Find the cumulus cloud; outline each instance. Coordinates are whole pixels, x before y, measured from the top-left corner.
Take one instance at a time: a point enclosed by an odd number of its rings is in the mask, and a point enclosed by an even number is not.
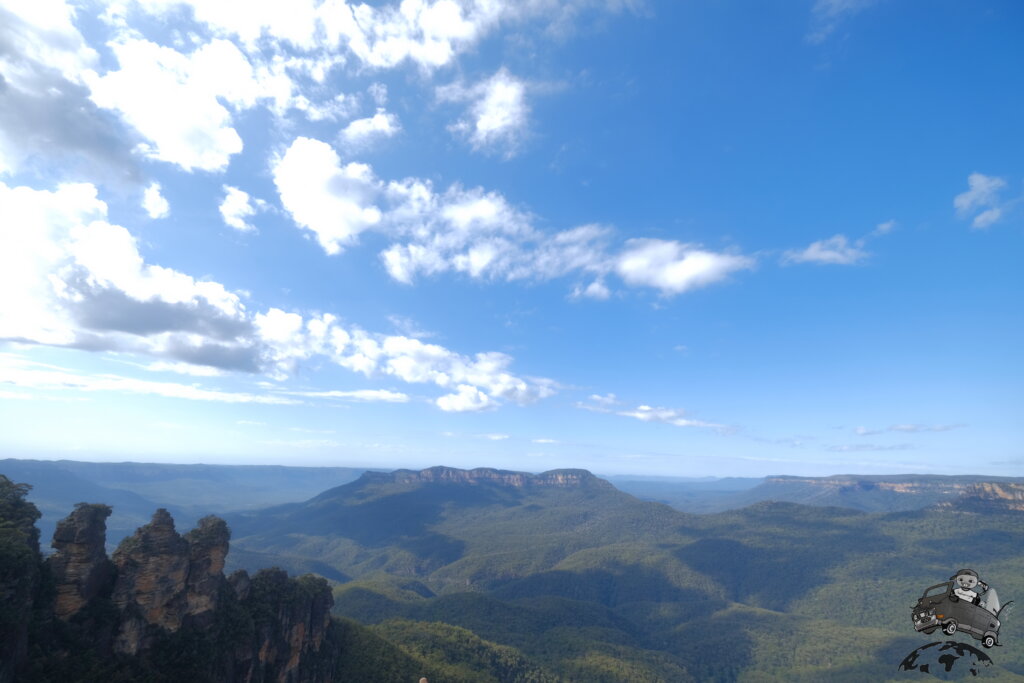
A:
[[[171,359],[228,368],[254,370],[258,366],[250,345],[242,341],[251,327],[241,298],[218,283],[198,280],[175,270],[145,263],[131,234],[125,228],[107,222],[107,205],[98,199],[96,187],[88,184],[65,184],[50,192],[0,184],[0,224],[10,227],[0,232],[0,285],[6,293],[0,300],[0,339],[94,349],[115,349],[147,353]]]
[[[62,177],[95,176],[114,181],[136,181],[139,175],[131,156],[124,129],[113,117],[105,115],[90,99],[83,78],[98,65],[98,54],[86,44],[73,22],[76,10],[61,0],[20,1],[0,6],[0,174],[13,174],[28,163],[45,168]]]
[[[245,55],[229,40],[215,39],[187,55],[143,39],[127,38],[110,44],[121,68],[99,76],[93,73],[89,80],[93,100],[99,106],[115,110],[148,141],[140,148],[146,156],[175,164],[186,170],[220,171],[226,168],[231,156],[242,151],[242,139],[232,125],[232,113],[227,106],[242,108],[253,106],[261,93],[251,65]]]
[[[339,254],[343,246],[353,243],[361,232],[379,223],[383,214],[373,201],[382,188],[368,165],[353,162],[343,165],[339,156],[327,143],[299,136],[273,165],[273,176],[283,205],[298,225],[312,232],[323,249],[329,254]]]
[[[649,286],[660,290],[663,294],[670,295],[678,294],[723,280],[736,271],[752,268],[755,263],[750,258],[734,254],[710,252],[695,245],[660,239],[637,238],[626,241],[625,249],[616,258],[615,270],[627,284]]]
[[[249,51],[255,51],[261,39],[275,46],[287,45],[304,53],[343,53],[372,68],[391,68],[409,61],[429,71],[448,64],[460,53],[472,47],[502,23],[540,18],[558,27],[570,26],[584,9],[617,12],[640,5],[640,0],[551,0],[466,2],[459,0],[421,0],[372,5],[339,1],[297,0],[287,3],[222,0],[215,2],[200,0],[111,0],[103,17],[113,26],[123,26],[134,10],[165,16],[186,6],[197,22],[206,26],[215,34],[236,37]]]
[[[344,368],[370,376],[391,377],[407,383],[430,383],[447,392],[436,403],[445,411],[465,411],[496,407],[506,400],[525,405],[554,394],[558,386],[550,379],[517,376],[511,372],[512,357],[495,351],[466,355],[407,336],[375,334],[354,326],[343,326],[336,316],[326,313],[307,316],[274,308],[262,312],[250,313],[239,295],[214,282],[198,280],[174,270],[146,263],[133,236],[124,228],[107,222],[107,208],[89,184],[66,184],[51,192],[0,184],[0,224],[11,227],[0,232],[0,285],[7,294],[0,299],[0,340],[138,353],[156,357],[154,370],[182,372],[180,363],[267,374],[280,380],[294,372],[300,362],[322,356]],[[408,397],[391,391],[361,390],[332,394],[325,397],[402,402]]]
[[[737,254],[712,252],[700,246],[665,240],[629,239],[617,253],[611,245],[613,230],[592,223],[549,234],[534,228],[532,215],[512,205],[502,194],[478,188],[467,189],[457,184],[437,193],[429,180],[410,178],[384,183],[367,164],[345,162],[329,144],[300,136],[274,164],[273,172],[282,203],[297,225],[310,231],[329,255],[355,243],[362,232],[372,230],[389,235],[394,242],[380,253],[381,263],[392,279],[410,285],[419,277],[453,272],[484,280],[547,280],[578,273],[593,278],[585,285],[578,285],[571,296],[607,299],[611,292],[604,278],[615,273],[628,285],[654,287],[666,295],[674,295],[723,280],[731,273],[753,267],[754,259]]]
[[[474,85],[454,84],[438,88],[437,95],[441,101],[468,102],[469,106],[465,115],[449,127],[451,131],[466,139],[475,150],[496,151],[509,156],[515,153],[527,129],[529,110],[526,100],[526,84],[509,73],[507,69],[502,68],[490,78]]]
[[[255,226],[248,222],[248,219],[255,215],[259,209],[263,209],[266,203],[261,200],[254,199],[244,191],[232,186],[223,185],[225,196],[219,207],[219,211],[226,225],[242,232],[251,232],[256,230]]]
[[[170,206],[168,202],[161,192],[161,185],[156,182],[152,182],[145,190],[142,204],[150,218],[157,219],[164,218],[168,216],[170,212]]]
[[[1006,181],[1000,178],[979,173],[973,173],[968,176],[968,190],[956,196],[953,203],[959,217],[965,219],[973,216],[971,227],[977,229],[984,229],[994,224],[1004,216],[1005,204],[999,200],[999,194],[1006,186]]]
[[[475,387],[468,385],[459,385],[456,392],[439,397],[435,403],[442,410],[446,412],[475,412],[487,409],[492,406],[492,402],[488,396]]]
[[[402,130],[396,115],[387,112],[383,108],[379,108],[375,114],[371,117],[353,120],[340,133],[341,139],[351,147],[364,147],[378,140],[392,137]]]
[[[864,239],[851,242],[843,234],[838,234],[830,238],[814,242],[804,249],[786,251],[782,258],[782,264],[807,263],[841,265],[852,265],[858,263],[867,258],[868,254],[864,249]]]

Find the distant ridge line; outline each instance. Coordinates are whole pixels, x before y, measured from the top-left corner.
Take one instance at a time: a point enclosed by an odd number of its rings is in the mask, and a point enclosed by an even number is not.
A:
[[[400,469],[392,472],[365,472],[360,479],[364,482],[425,483],[497,484],[517,488],[543,486],[569,488],[591,486],[614,489],[610,483],[583,469],[556,469],[536,474],[525,472],[482,467],[468,470],[445,466],[435,466],[421,470]]]

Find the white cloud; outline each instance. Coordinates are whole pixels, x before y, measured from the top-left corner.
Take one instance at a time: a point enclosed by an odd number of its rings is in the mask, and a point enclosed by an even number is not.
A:
[[[542,444],[556,444],[560,442],[554,439],[546,438],[536,438],[531,440],[533,443]]]
[[[896,220],[891,219],[878,224],[871,234],[871,236],[878,236],[888,234],[898,225]]]
[[[359,234],[370,229],[390,235],[396,240],[379,254],[383,267],[394,280],[410,285],[418,276],[450,272],[461,273],[475,279],[547,280],[579,272],[595,278],[585,286],[578,286],[571,297],[609,298],[611,291],[602,277],[616,272],[627,285],[656,287],[669,296],[725,279],[730,273],[754,266],[754,259],[736,254],[711,252],[695,245],[663,240],[633,239],[617,255],[608,247],[612,231],[605,226],[590,224],[548,234],[533,228],[531,215],[511,205],[502,194],[453,185],[442,193],[435,192],[430,181],[413,178],[383,184],[368,165],[352,162],[344,166],[336,151],[324,142],[300,136],[274,164],[274,176],[282,203],[297,224],[311,231],[328,254],[336,254],[357,240]]]
[[[654,407],[646,405],[641,405],[631,410],[616,411],[616,414],[637,419],[646,422],[658,422],[683,427],[704,427],[721,428],[723,425],[687,418],[685,411],[661,407]]]
[[[248,220],[257,213],[257,208],[263,208],[264,204],[262,200],[253,200],[248,193],[232,186],[223,185],[225,196],[219,207],[220,213],[226,225],[242,232],[249,232],[257,230]]]
[[[688,418],[684,410],[659,407],[654,407],[644,404],[632,409],[621,408],[623,402],[618,399],[615,394],[610,393],[605,395],[595,394],[590,395],[586,401],[577,402],[575,407],[593,412],[629,417],[646,422],[658,422],[683,427],[702,427],[720,429],[725,429],[724,425],[697,420]]]
[[[187,55],[142,39],[130,38],[110,44],[121,68],[99,77],[94,74],[89,78],[93,101],[99,106],[115,110],[149,142],[142,150],[146,156],[175,164],[186,170],[220,171],[226,168],[231,156],[240,152],[243,146],[241,138],[232,126],[232,114],[224,103],[237,108],[252,107],[261,93],[251,65],[243,53],[230,41],[215,39]]]
[[[163,196],[161,192],[161,186],[158,182],[153,182],[145,189],[142,205],[150,217],[154,219],[159,219],[167,217],[170,212],[170,206],[167,200]]]
[[[482,438],[493,441],[500,441],[507,440],[511,437],[507,434],[497,433],[492,433],[490,434],[484,434],[480,435]]]
[[[215,367],[197,365],[181,362],[175,362],[157,361],[144,366],[144,369],[155,372],[169,372],[193,376],[208,377],[222,376],[225,372]]]
[[[977,173],[973,173],[968,176],[968,190],[956,196],[953,203],[959,217],[966,218],[978,211],[972,221],[971,228],[982,229],[987,228],[1002,218],[1004,213],[1004,205],[1000,202],[999,195],[1002,189],[1006,188],[1006,181],[1000,178]]]
[[[439,397],[435,402],[440,409],[446,412],[474,412],[487,409],[493,406],[492,400],[485,394],[475,387],[461,383],[457,388],[457,392]]]
[[[858,240],[852,243],[843,235],[838,234],[833,237],[815,242],[802,250],[790,250],[785,252],[782,258],[782,264],[801,263],[808,263],[842,265],[853,265],[867,258],[868,254],[863,248],[864,240]]]
[[[282,203],[297,224],[311,231],[328,254],[338,254],[345,245],[353,243],[361,232],[379,223],[383,214],[373,203],[380,187],[369,166],[353,162],[343,166],[336,152],[327,143],[299,136],[273,166],[273,175]]]
[[[572,291],[570,298],[575,299],[589,298],[600,300],[605,300],[609,298],[611,294],[610,289],[600,280],[595,280],[585,287],[578,285]]]
[[[239,295],[212,281],[198,281],[179,271],[146,263],[133,236],[125,228],[107,223],[107,208],[91,184],[66,184],[51,192],[9,187],[0,181],[0,224],[8,228],[0,231],[0,325],[0,340],[136,353],[155,357],[159,362],[149,369],[182,372],[182,364],[263,373],[280,380],[294,372],[299,363],[319,355],[355,372],[393,377],[408,383],[431,383],[450,393],[436,403],[445,410],[460,411],[496,407],[504,400],[525,404],[553,395],[558,385],[547,378],[523,378],[511,373],[512,358],[504,353],[488,352],[465,355],[406,336],[373,334],[356,327],[345,327],[331,314],[304,315],[275,308],[250,314]],[[407,400],[406,395],[378,389],[336,393],[326,397],[397,402]],[[191,374],[212,374],[198,369]]]
[[[373,83],[366,89],[378,107],[385,107],[388,99],[388,90],[386,85],[381,83]]]
[[[0,71],[3,75],[3,86],[0,90],[0,174],[14,174],[31,161],[35,170],[42,168],[61,178],[88,176],[135,180],[140,175],[132,160],[123,130],[90,101],[84,79],[100,64],[98,54],[88,46],[74,24],[76,9],[62,0],[8,0],[0,5]]]
[[[349,123],[340,134],[343,141],[354,147],[363,147],[380,139],[392,137],[402,130],[396,115],[379,108],[374,116],[355,120]]]
[[[315,398],[337,399],[361,402],[407,403],[411,398],[406,394],[388,390],[352,390],[348,391],[333,390],[327,391],[286,392],[291,395]]]
[[[503,67],[489,79],[468,87],[460,84],[454,84],[437,89],[437,97],[443,101],[471,102],[466,115],[450,126],[450,130],[467,139],[475,150],[498,151],[510,156],[515,153],[525,134],[528,124],[529,108],[526,102],[526,83],[512,75]]]
[[[187,385],[169,382],[160,382],[106,374],[102,375],[88,375],[61,368],[55,369],[50,366],[41,367],[31,362],[11,362],[9,357],[0,362],[0,383],[25,388],[60,391],[107,392],[156,396],[192,400],[231,403],[248,403],[281,405],[298,404],[296,400],[285,397],[244,392],[229,392],[202,388],[196,385]]]
[[[656,288],[666,295],[673,295],[721,281],[736,271],[751,268],[754,263],[750,258],[732,254],[710,252],[693,245],[657,239],[632,239],[627,241],[625,250],[618,255],[615,267],[617,272],[627,284],[648,286]]]
[[[0,224],[11,228],[0,231],[0,284],[6,296],[0,298],[0,339],[101,350],[106,349],[143,353],[196,364],[255,371],[259,366],[250,336],[251,326],[240,297],[216,282],[200,281],[175,270],[145,263],[134,238],[125,228],[107,222],[107,205],[98,199],[96,188],[88,184],[65,184],[50,192],[0,184]]]

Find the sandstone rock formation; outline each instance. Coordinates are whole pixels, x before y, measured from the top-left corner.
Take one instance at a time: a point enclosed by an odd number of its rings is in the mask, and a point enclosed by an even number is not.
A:
[[[78,646],[85,644],[100,659],[116,654],[132,657],[140,671],[146,670],[148,657],[187,659],[200,680],[237,681],[248,683],[300,683],[330,681],[339,653],[331,638],[333,597],[326,581],[313,575],[290,579],[282,569],[263,570],[251,577],[243,570],[226,579],[223,573],[230,533],[224,521],[213,516],[201,519],[197,527],[183,536],[177,532],[169,512],[157,509],[151,521],[122,542],[110,561],[105,554],[105,521],[111,512],[109,506],[81,504],[58,525],[53,544],[56,552],[48,561],[55,588],[53,615],[77,629]],[[99,606],[90,617],[79,616],[91,602]]]
[[[56,588],[54,612],[59,619],[67,620],[103,591],[108,589],[114,574],[114,568],[105,552],[106,520],[112,512],[108,505],[80,503],[72,513],[57,525],[51,544],[55,551],[48,561]]]

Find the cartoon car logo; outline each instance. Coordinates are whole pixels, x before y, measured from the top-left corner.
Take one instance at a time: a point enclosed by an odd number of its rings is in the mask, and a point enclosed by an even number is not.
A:
[[[1012,603],[1000,607],[998,597],[993,590],[987,591],[984,601],[977,605],[960,598],[954,592],[956,582],[951,581],[928,587],[912,610],[911,618],[916,631],[929,634],[940,628],[946,636],[951,636],[959,630],[968,634],[980,641],[983,647],[988,648],[999,645],[1000,613]]]

